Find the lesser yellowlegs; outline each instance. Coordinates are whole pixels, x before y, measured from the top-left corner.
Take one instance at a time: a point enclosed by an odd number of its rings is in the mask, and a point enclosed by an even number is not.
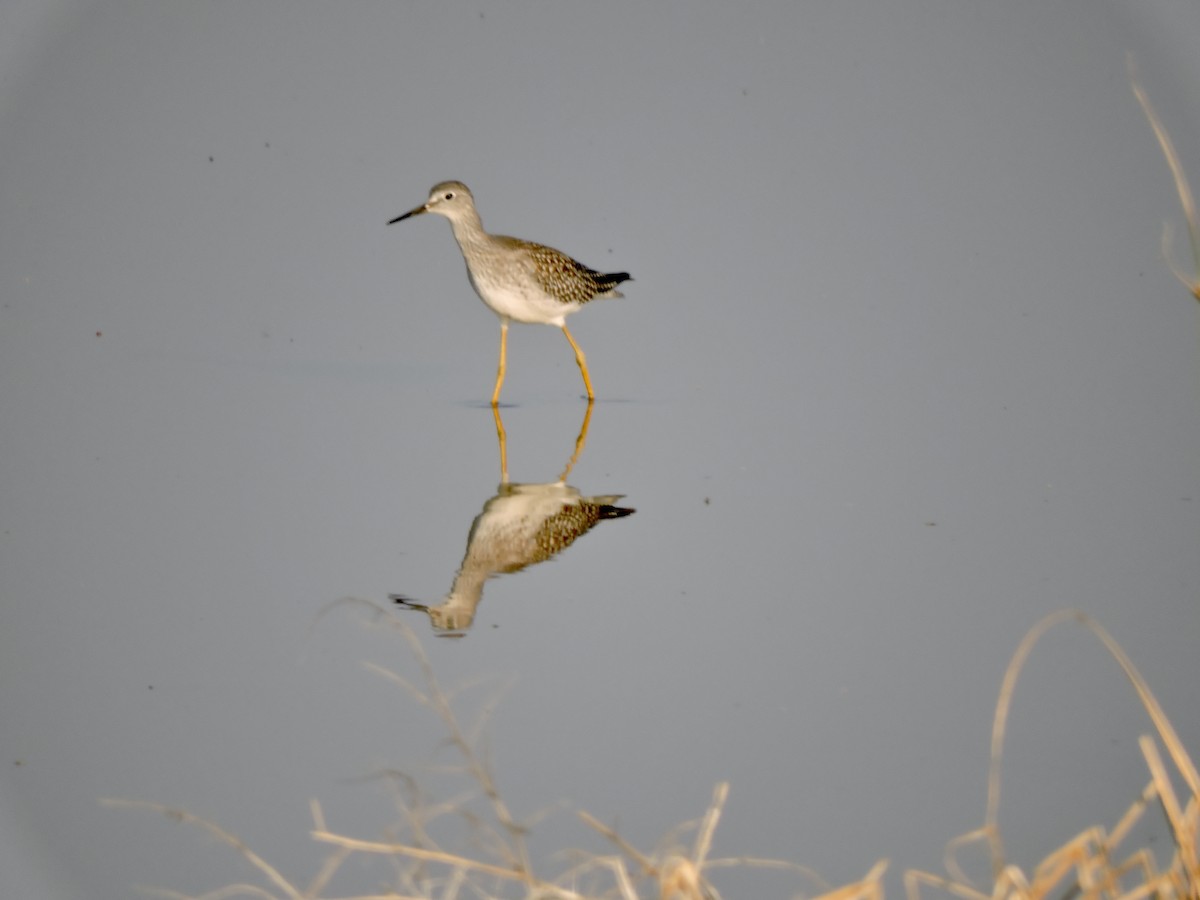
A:
[[[434,213],[448,218],[466,263],[470,281],[480,298],[501,320],[501,337],[498,372],[491,403],[497,405],[505,375],[507,334],[510,321],[559,326],[571,344],[590,401],[594,394],[583,352],[567,328],[565,319],[593,299],[622,297],[616,286],[632,278],[626,272],[602,274],[551,247],[506,236],[489,234],[484,230],[471,193],[465,184],[457,181],[446,181],[433,186],[425,203],[387,223],[394,224],[419,214]]]

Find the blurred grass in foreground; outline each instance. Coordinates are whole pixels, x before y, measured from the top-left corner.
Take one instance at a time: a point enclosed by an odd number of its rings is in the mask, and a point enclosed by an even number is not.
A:
[[[1127,59],[1127,66],[1133,92],[1153,130],[1172,173],[1186,222],[1191,245],[1195,274],[1189,276],[1173,262],[1171,255],[1172,234],[1169,222],[1164,224],[1161,248],[1162,255],[1173,273],[1191,292],[1196,299],[1200,301],[1200,226],[1198,222],[1196,206],[1185,171],[1169,134],[1136,77],[1136,67],[1131,54]]]
[[[1200,780],[1193,762],[1143,678],[1110,635],[1084,613],[1065,609],[1042,620],[1023,638],[1004,675],[994,719],[986,817],[983,827],[951,840],[945,851],[945,876],[909,869],[903,877],[909,900],[945,895],[971,900],[1062,898],[1068,900],[1200,898],[1197,827],[1200,816]],[[570,863],[556,876],[536,874],[526,844],[527,827],[512,816],[479,749],[479,728],[464,729],[437,679],[415,633],[392,612],[370,604],[375,619],[400,632],[409,644],[422,674],[420,685],[372,663],[367,666],[437,713],[483,808],[472,808],[470,797],[435,803],[421,796],[412,778],[396,776],[406,789],[396,796],[403,817],[393,840],[369,840],[331,830],[319,804],[313,800],[311,837],[326,853],[315,876],[299,886],[225,829],[184,811],[139,801],[107,800],[106,805],[153,810],[198,827],[233,848],[256,873],[255,881],[230,884],[197,896],[155,889],[146,892],[179,900],[227,900],[235,898],[306,900],[441,900],[503,897],[637,900],[646,896],[667,900],[720,900],[711,878],[714,871],[735,868],[765,868],[794,873],[808,890],[793,889],[790,896],[832,900],[883,900],[886,859],[873,864],[862,880],[833,889],[807,867],[782,861],[748,857],[712,858],[711,850],[729,786],[719,783],[701,820],[678,827],[654,850],[642,852],[584,811],[577,815],[612,847],[608,853],[569,851]],[[1149,774],[1147,785],[1112,828],[1094,825],[1049,854],[1029,873],[1008,862],[997,822],[1005,729],[1017,679],[1032,649],[1047,630],[1062,622],[1078,622],[1095,634],[1125,671],[1158,734],[1139,738]],[[390,871],[386,886],[369,893],[329,893],[346,863],[351,860],[386,860]],[[1122,848],[1131,831],[1153,808],[1165,819],[1174,841],[1171,857],[1162,864],[1149,847]],[[450,815],[466,824],[475,848],[469,856],[447,850],[431,835],[431,823]],[[967,845],[984,845],[990,861],[990,881],[984,885],[967,877],[957,857]],[[1182,798],[1176,793],[1159,741],[1187,791]],[[680,834],[695,831],[689,847],[679,842]],[[491,713],[487,705],[479,724]]]

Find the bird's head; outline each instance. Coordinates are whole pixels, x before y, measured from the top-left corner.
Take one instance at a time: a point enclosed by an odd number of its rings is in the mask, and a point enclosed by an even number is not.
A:
[[[389,226],[419,214],[432,213],[444,216],[452,220],[474,214],[474,199],[469,189],[464,183],[457,181],[445,181],[433,186],[426,202],[388,222]]]

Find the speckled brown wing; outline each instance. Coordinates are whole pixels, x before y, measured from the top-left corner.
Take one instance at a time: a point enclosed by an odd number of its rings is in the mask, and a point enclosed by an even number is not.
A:
[[[564,504],[559,512],[549,517],[543,522],[536,535],[537,555],[531,562],[542,562],[560,552],[602,520],[627,516],[635,512],[632,508],[615,506],[609,503],[597,503],[594,499],[575,504]]]
[[[541,244],[519,241],[531,262],[531,272],[539,287],[547,294],[565,304],[582,305],[598,297],[619,297],[623,296],[615,287],[621,283],[632,279],[628,273],[600,273],[582,264],[558,250]]]

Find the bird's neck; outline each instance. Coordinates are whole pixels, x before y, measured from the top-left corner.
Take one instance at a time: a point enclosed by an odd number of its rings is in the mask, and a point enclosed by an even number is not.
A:
[[[450,219],[451,226],[456,240],[462,250],[466,254],[487,244],[487,235],[483,228],[481,220],[477,212],[472,209],[461,211],[456,218]]]

